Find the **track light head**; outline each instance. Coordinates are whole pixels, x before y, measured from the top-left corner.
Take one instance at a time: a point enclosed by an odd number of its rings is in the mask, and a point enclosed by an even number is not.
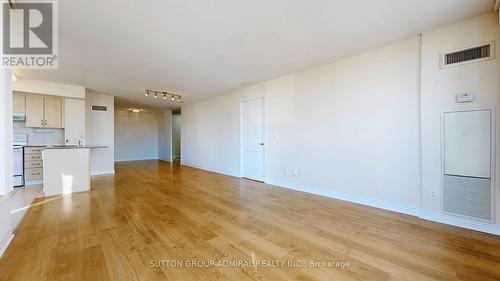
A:
[[[176,101],[182,104],[184,103],[182,100],[182,99],[181,95],[173,94],[169,93],[165,91],[161,91],[151,90],[146,89],[144,94],[146,97],[150,96],[151,93],[155,99],[158,98],[159,95],[163,95],[162,99],[165,100],[166,100],[169,96],[171,101]]]

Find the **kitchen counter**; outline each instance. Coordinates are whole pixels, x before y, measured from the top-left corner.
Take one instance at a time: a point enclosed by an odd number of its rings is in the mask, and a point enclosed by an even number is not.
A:
[[[80,145],[82,146],[76,145],[54,145],[52,146],[47,146],[43,148],[44,150],[51,149],[92,149],[103,148],[107,148],[107,146],[103,145]]]
[[[95,146],[54,146],[52,147],[47,147],[42,149],[43,167],[43,189],[45,196],[64,195],[79,192],[90,191],[90,150]]]

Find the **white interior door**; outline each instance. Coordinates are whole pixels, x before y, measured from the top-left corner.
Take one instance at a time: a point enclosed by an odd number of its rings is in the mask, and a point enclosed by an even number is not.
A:
[[[264,99],[258,99],[242,103],[242,108],[242,169],[243,177],[255,180],[262,181],[264,180]]]

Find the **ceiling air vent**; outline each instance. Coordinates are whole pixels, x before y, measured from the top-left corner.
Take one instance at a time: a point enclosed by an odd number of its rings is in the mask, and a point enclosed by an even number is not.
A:
[[[451,52],[444,54],[443,61],[443,66],[450,66],[454,65],[467,63],[471,62],[475,62],[488,59],[493,58],[493,50],[492,43],[479,46]]]

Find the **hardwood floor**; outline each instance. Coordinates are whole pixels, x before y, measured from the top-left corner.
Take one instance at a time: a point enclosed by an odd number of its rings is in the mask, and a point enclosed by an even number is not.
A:
[[[18,229],[14,240],[0,261],[0,280],[254,280],[500,280],[500,237],[421,220],[413,217],[313,195],[279,188],[252,181],[234,178],[177,165],[172,166],[164,162],[149,161],[116,164],[116,175],[97,177],[92,180],[92,191],[64,197],[38,198],[31,207]],[[329,260],[330,264],[309,264]]]

